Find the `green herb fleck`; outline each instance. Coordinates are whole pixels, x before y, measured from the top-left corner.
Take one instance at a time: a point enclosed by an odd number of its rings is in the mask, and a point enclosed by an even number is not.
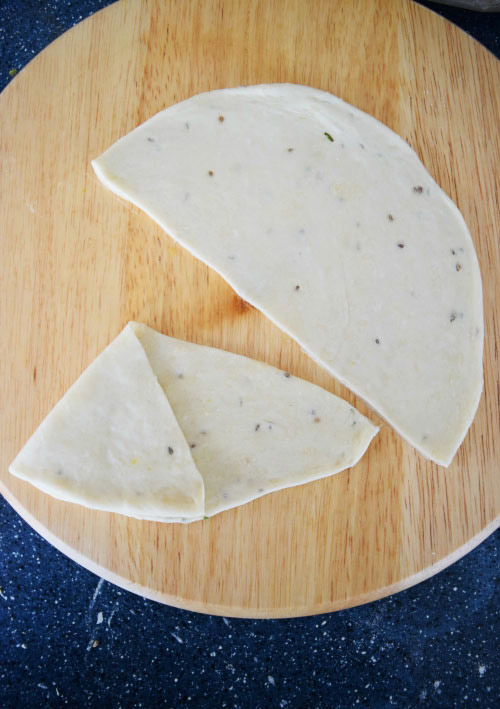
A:
[[[328,139],[329,141],[334,142],[334,138],[327,132],[324,132],[324,134]]]
[[[13,68],[9,70],[9,75],[10,77],[14,77],[18,72],[17,68]]]
[[[209,517],[205,515],[203,518],[204,520],[208,520],[209,518]]]

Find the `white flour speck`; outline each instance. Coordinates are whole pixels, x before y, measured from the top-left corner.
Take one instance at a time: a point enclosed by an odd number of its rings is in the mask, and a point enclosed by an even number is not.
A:
[[[97,585],[92,598],[92,606],[95,601],[102,588],[104,581],[103,577],[102,579],[101,577]]]
[[[486,671],[487,667],[483,665],[480,665],[478,668],[479,676],[482,677],[483,677]]]
[[[184,642],[179,636],[174,633],[171,633],[171,635],[175,640],[181,644],[185,643]]]
[[[276,686],[275,683],[274,677],[270,675],[267,678],[268,683],[272,685],[272,686]]]
[[[441,681],[440,680],[436,680],[433,684],[434,688],[437,689],[438,689],[441,683]]]
[[[99,612],[97,616],[97,619],[96,624],[101,624],[103,621],[103,613],[101,612]]]

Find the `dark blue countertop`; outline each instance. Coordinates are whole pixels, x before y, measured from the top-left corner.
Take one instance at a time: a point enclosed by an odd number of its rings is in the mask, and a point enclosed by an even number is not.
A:
[[[228,619],[185,612],[140,598],[96,577],[55,550],[28,526],[4,500],[0,499],[0,707],[96,707],[268,707],[312,709],[316,707],[472,707],[491,708],[500,706],[500,575],[499,571],[500,531],[496,532],[471,553],[441,573],[411,589],[367,605],[337,613],[298,619],[261,621]],[[110,3],[106,0],[63,0],[41,3],[36,0],[4,0],[0,5],[0,89],[41,49],[76,22]],[[473,13],[428,2],[422,3],[454,21],[500,57],[500,14]]]

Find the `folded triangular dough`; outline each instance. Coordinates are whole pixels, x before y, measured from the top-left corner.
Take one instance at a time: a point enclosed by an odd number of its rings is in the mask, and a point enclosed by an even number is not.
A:
[[[132,328],[126,327],[84,372],[47,416],[20,452],[9,468],[11,473],[59,499],[139,518],[188,517],[204,514],[204,486],[202,478],[194,463],[188,446],[167,399]]]
[[[258,361],[164,336],[145,326],[131,322],[76,382],[37,429],[10,467],[10,472],[58,498],[135,517],[165,521],[192,521],[244,503],[269,492],[330,475],[358,462],[378,429],[346,402],[320,388]]]
[[[205,482],[205,514],[210,515],[246,502],[272,491],[318,479],[354,465],[362,456],[378,429],[346,402],[321,388],[261,362],[213,348],[201,346],[168,337],[142,325],[133,324],[134,330],[169,401],[190,447],[193,458]]]
[[[386,126],[332,95],[308,87],[280,84],[228,89],[197,95],[160,113],[117,142],[92,164],[100,180],[112,190],[140,207],[193,254],[219,272],[237,292],[298,341],[311,356],[365,400],[426,457],[448,466],[474,417],[482,389],[483,320],[481,278],[473,244],[461,214],[428,173],[411,148]]]

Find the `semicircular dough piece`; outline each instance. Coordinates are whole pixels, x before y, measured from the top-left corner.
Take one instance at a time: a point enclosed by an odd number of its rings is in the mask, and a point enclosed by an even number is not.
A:
[[[218,272],[243,297],[294,338],[319,363],[369,403],[399,433],[428,458],[448,466],[472,421],[482,392],[483,313],[481,277],[473,243],[460,212],[430,176],[412,149],[385,125],[330,94],[304,86],[277,84],[222,90],[197,95],[154,116],[108,149],[92,164],[100,180],[113,191],[143,209],[177,241]]]
[[[360,459],[378,429],[343,400],[314,385],[275,368],[249,358],[171,338],[142,325],[131,323],[95,360],[48,415],[10,466],[10,472],[57,498],[95,508],[121,513],[138,518],[169,522],[191,522],[247,502],[269,492],[315,480],[354,465]]]
[[[45,418],[9,467],[10,472],[56,498],[93,508],[120,513],[138,518],[169,517],[204,515],[204,485],[170,405],[132,328],[127,326],[84,372]]]

